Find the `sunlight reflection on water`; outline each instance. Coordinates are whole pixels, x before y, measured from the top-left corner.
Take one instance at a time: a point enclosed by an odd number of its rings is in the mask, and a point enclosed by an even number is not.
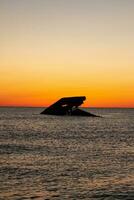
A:
[[[134,109],[92,109],[92,113],[103,115],[104,118],[70,117],[44,116],[39,114],[42,109],[38,108],[0,108],[0,188],[0,199],[36,199],[40,200],[49,199],[113,199],[134,199],[134,134],[133,136],[134,126],[133,122],[134,118]]]

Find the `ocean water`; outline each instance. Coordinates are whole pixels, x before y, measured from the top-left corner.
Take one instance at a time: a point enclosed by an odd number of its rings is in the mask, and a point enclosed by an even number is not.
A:
[[[134,200],[134,109],[90,109],[91,112],[103,116],[103,118],[77,117],[65,116],[48,116],[39,114],[44,108],[0,108],[0,200],[26,200],[30,199],[39,200],[77,200],[81,199],[88,200],[116,200],[121,199]]]

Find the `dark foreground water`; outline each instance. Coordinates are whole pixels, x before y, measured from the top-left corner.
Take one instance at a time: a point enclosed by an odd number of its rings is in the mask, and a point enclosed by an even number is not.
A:
[[[77,200],[81,199],[92,200],[115,200],[121,199],[134,200],[134,109],[91,109],[92,112],[104,116],[104,118],[72,117],[45,116],[38,114],[44,109],[38,108],[0,108],[0,200],[34,199],[41,200],[65,200]]]

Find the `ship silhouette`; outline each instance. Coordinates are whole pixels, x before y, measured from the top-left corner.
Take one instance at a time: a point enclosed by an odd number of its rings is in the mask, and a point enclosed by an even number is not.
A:
[[[66,97],[62,98],[53,104],[48,107],[42,112],[39,114],[54,115],[59,115],[63,116],[61,115],[77,116],[83,116],[98,117],[98,116],[86,111],[79,108],[79,106],[81,106],[86,99],[86,97],[84,96],[77,96],[73,97]]]

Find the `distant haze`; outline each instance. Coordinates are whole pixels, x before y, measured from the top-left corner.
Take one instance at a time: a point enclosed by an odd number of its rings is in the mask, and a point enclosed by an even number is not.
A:
[[[84,95],[88,98],[84,106],[109,107],[134,107],[134,0],[0,0],[0,106],[46,106],[60,98],[66,96],[79,96]]]

